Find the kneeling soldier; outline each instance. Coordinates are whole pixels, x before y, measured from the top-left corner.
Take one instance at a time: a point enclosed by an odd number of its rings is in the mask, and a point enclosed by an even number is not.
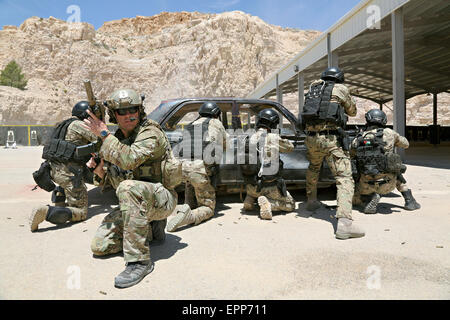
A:
[[[366,129],[353,140],[352,146],[356,154],[356,161],[358,170],[360,177],[355,189],[355,195],[353,201],[355,205],[359,204],[364,206],[363,211],[368,214],[372,214],[376,213],[377,206],[382,195],[388,194],[396,188],[401,193],[405,200],[405,204],[404,208],[407,210],[415,210],[421,207],[415,200],[402,175],[407,168],[401,162],[400,156],[394,152],[394,147],[408,148],[409,144],[408,140],[391,129],[385,127],[387,120],[386,114],[382,110],[376,109],[372,109],[366,113]]]
[[[294,146],[289,140],[281,138],[278,133],[273,133],[269,130],[276,129],[279,122],[279,116],[277,112],[271,109],[265,109],[260,111],[256,120],[257,132],[250,137],[249,146],[258,146],[257,156],[260,161],[257,167],[259,167],[253,176],[253,183],[246,184],[246,197],[244,201],[244,210],[253,210],[256,199],[260,209],[260,218],[268,220],[272,220],[272,211],[281,211],[290,212],[295,209],[295,201],[286,188],[285,183],[281,176],[283,164],[278,153],[283,152],[293,152]]]
[[[58,186],[56,187],[49,181],[53,188],[52,201],[55,206],[41,206],[33,209],[29,222],[32,233],[37,230],[40,223],[47,221],[57,225],[65,223],[69,221],[76,222],[85,220],[87,216],[88,206],[88,195],[86,186],[83,180],[84,173],[87,169],[86,164],[90,156],[86,157],[77,157],[75,150],[76,147],[97,141],[97,137],[87,129],[84,126],[83,120],[90,116],[86,113],[90,108],[87,101],[80,101],[73,108],[72,113],[72,117],[59,123],[52,132],[50,142],[44,147],[43,158],[48,160],[41,165],[41,171],[46,166],[50,171],[50,179],[55,182]],[[103,120],[103,109],[98,109],[96,113],[99,118]],[[46,191],[52,191],[49,187]]]

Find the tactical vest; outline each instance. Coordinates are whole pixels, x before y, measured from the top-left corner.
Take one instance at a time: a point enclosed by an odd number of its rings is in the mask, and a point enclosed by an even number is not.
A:
[[[190,143],[186,141],[182,141],[178,143],[179,147],[183,147],[179,155],[185,159],[194,160],[203,160],[203,152],[206,148],[211,142],[205,140],[208,135],[209,124],[212,118],[208,118],[201,123],[196,123],[198,124],[191,123],[185,126],[184,129],[189,135],[190,139]],[[190,148],[190,156],[183,152],[186,147]],[[215,157],[215,151],[214,148],[210,156]],[[201,146],[201,150],[199,150],[199,146]]]
[[[134,179],[144,181],[155,183],[162,183],[166,189],[173,189],[182,182],[182,166],[180,161],[174,157],[171,151],[170,143],[165,134],[164,135],[166,142],[166,148],[163,154],[159,157],[157,159],[147,160],[132,172]],[[137,131],[132,134],[129,138],[124,139],[120,139],[121,130],[117,130],[116,135],[119,135],[119,140],[123,143],[130,146],[135,140],[137,136]],[[154,126],[156,127],[164,133],[164,132],[159,124],[151,120],[147,120],[141,124],[141,127]]]
[[[402,168],[401,158],[398,154],[391,152],[386,153],[384,148],[386,144],[383,140],[383,128],[378,128],[376,133],[368,132],[358,134],[357,138],[356,157],[356,162],[357,168],[360,174],[375,176],[379,174],[394,173],[400,173]]]
[[[307,125],[315,125],[329,123],[333,123],[340,127],[345,126],[348,118],[343,107],[341,107],[339,103],[331,102],[332,93],[335,83],[332,81],[324,81],[310,86],[310,89],[306,95],[303,110],[301,114],[303,123]]]
[[[279,156],[279,169],[276,174],[270,175],[264,174],[265,168],[271,164],[264,164],[264,158],[263,160],[265,141],[266,143],[266,136],[262,145],[254,145],[250,143],[250,136],[245,136],[245,163],[240,165],[242,174],[244,178],[245,184],[257,184],[265,186],[275,182],[281,179],[281,174],[283,167],[283,162]],[[256,148],[256,152],[254,151]]]
[[[77,157],[75,153],[77,145],[72,142],[64,140],[69,126],[73,121],[79,120],[75,118],[70,118],[63,121],[56,126],[53,130],[50,136],[48,143],[44,146],[43,151],[42,158],[51,161],[63,163],[67,163],[71,161],[79,163],[84,165],[90,158],[92,156],[88,155],[83,157]]]

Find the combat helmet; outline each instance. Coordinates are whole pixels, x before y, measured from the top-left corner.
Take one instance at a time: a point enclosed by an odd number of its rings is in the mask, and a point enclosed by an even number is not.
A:
[[[276,129],[280,119],[278,114],[275,110],[271,109],[264,109],[258,113],[258,115],[256,119],[256,126],[257,128],[264,127],[270,129]]]
[[[72,116],[74,116],[81,120],[87,119],[89,116],[88,112],[87,114],[87,109],[94,113],[96,117],[103,121],[105,112],[104,107],[103,105],[98,105],[96,104],[93,108],[89,106],[89,102],[87,101],[78,101],[74,106],[72,110]]]
[[[131,89],[120,89],[115,91],[114,91],[106,102],[106,106],[108,107],[108,113],[111,123],[117,123],[114,112],[115,110],[124,109],[137,106],[139,109],[140,122],[146,119],[146,114],[144,110],[143,103],[145,97],[144,95],[140,95],[135,91]]]
[[[87,111],[89,109],[89,105],[88,101],[78,101],[74,106],[72,110],[72,116],[74,116],[80,119],[81,120],[87,119],[89,117],[89,113],[88,115]]]
[[[337,67],[330,67],[328,68],[322,72],[321,77],[322,80],[328,80],[333,81],[337,83],[343,83],[344,81],[344,74],[342,70]]]
[[[365,114],[365,118],[368,125],[372,125],[385,126],[387,122],[387,117],[385,113],[382,110],[378,109],[371,109]]]
[[[217,104],[214,102],[204,102],[200,108],[199,107],[198,113],[203,117],[217,118],[220,115],[221,111]]]

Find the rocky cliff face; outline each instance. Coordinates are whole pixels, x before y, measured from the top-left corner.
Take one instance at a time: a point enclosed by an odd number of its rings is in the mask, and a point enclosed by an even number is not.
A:
[[[286,29],[269,25],[257,17],[237,11],[218,14],[205,14],[194,12],[164,13],[151,17],[139,17],[107,22],[96,31],[91,24],[83,23],[69,23],[52,17],[45,19],[34,17],[27,19],[20,27],[6,26],[0,32],[0,68],[4,68],[11,59],[17,60],[28,80],[27,90],[23,91],[13,88],[0,86],[0,122],[6,124],[35,123],[50,124],[66,118],[75,102],[86,98],[82,81],[90,78],[97,98],[104,99],[116,89],[129,87],[146,94],[146,110],[151,112],[163,99],[190,96],[243,96],[252,90],[270,74],[291,58],[317,36],[320,32]]]
[[[238,11],[219,14],[206,14],[195,12],[162,13],[151,17],[140,16],[107,22],[97,30],[89,23],[69,23],[51,17],[47,19],[35,17],[29,18],[18,28],[14,26],[4,26],[0,33],[0,70],[13,58],[21,66],[28,80],[27,91],[0,85],[0,124],[53,124],[69,116],[72,108],[77,101],[86,99],[83,83],[83,79],[91,79],[97,99],[104,99],[116,89],[129,87],[146,94],[146,112],[152,111],[163,99],[180,97],[211,96],[244,96],[250,92],[268,76],[292,58],[321,32],[297,30],[270,25],[258,18]],[[424,95],[408,100],[407,123],[418,125],[432,123],[432,97]],[[450,125],[450,94],[439,94],[439,124]],[[379,105],[358,98],[358,116],[350,119],[352,123],[364,123],[364,112]],[[284,104],[297,115],[297,94],[284,96]],[[387,104],[385,109],[392,123],[392,104]]]

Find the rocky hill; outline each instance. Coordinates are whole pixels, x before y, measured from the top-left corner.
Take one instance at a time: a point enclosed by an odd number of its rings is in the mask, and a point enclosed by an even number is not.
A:
[[[20,27],[4,26],[0,33],[0,70],[13,58],[21,66],[28,80],[27,89],[23,91],[15,88],[0,86],[0,124],[53,124],[67,117],[74,103],[85,98],[83,79],[91,79],[96,97],[103,100],[116,89],[130,87],[146,95],[146,111],[151,111],[164,99],[180,97],[209,96],[244,96],[250,92],[268,76],[288,61],[311,41],[319,35],[319,31],[289,29],[267,24],[259,18],[239,11],[218,14],[206,14],[195,12],[164,12],[151,17],[140,16],[107,22],[97,30],[89,23],[70,23],[51,17],[47,19],[36,17],[28,18]],[[408,100],[407,124],[431,124],[431,97],[424,95]],[[450,125],[450,94],[439,94],[439,123]],[[351,121],[362,124],[365,111],[378,106],[358,98],[358,116]],[[297,100],[295,94],[284,96],[284,104],[296,114]],[[391,122],[392,117],[389,103],[385,109]]]
[[[129,87],[146,94],[146,110],[150,111],[164,99],[188,96],[243,96],[252,90],[270,74],[291,58],[317,36],[320,32],[287,29],[267,24],[259,18],[238,11],[219,14],[205,14],[194,12],[162,13],[152,17],[136,17],[107,22],[97,30],[89,23],[69,23],[51,17],[47,19],[33,17],[26,20],[20,27],[6,26],[0,32],[0,69],[13,59],[21,65],[28,81],[27,91],[0,86],[0,123],[16,124],[25,123],[54,123],[69,115],[74,102],[86,98],[82,81],[90,78],[97,98],[104,99],[115,90],[124,87]]]

